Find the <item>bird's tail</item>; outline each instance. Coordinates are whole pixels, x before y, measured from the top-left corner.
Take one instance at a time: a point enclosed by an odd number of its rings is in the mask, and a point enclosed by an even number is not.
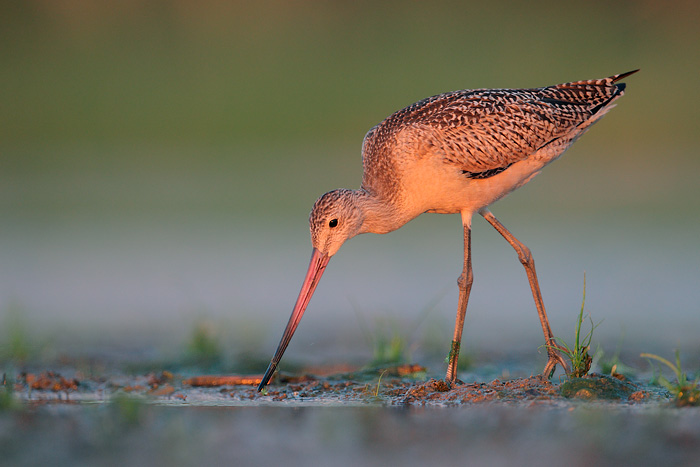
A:
[[[619,83],[617,82],[639,71],[639,69],[611,76],[606,78],[571,82],[549,87],[548,89],[559,91],[565,94],[574,93],[573,97],[577,97],[579,101],[601,99],[615,98],[622,94],[626,87],[626,83]],[[570,100],[577,100],[573,98]]]
[[[637,69],[631,71],[611,76],[612,77],[606,78],[612,83],[616,83],[620,80],[626,78],[626,77],[638,72],[641,69]],[[624,91],[626,87],[626,83],[620,83],[615,85],[618,89],[621,94]]]
[[[631,71],[611,76],[612,77],[608,78],[612,80],[612,82],[616,82],[624,78],[640,71],[640,69],[636,69]]]
[[[571,82],[549,87],[542,90],[546,102],[552,102],[564,104],[579,108],[582,114],[588,116],[577,125],[581,131],[579,135],[613,108],[616,100],[623,96],[626,87],[625,83],[619,83],[619,81],[640,70],[635,70],[623,73],[600,79]]]

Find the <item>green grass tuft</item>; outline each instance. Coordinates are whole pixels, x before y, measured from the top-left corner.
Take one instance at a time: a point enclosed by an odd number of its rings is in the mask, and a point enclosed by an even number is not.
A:
[[[199,321],[193,328],[185,353],[185,364],[193,365],[203,369],[213,369],[221,366],[223,361],[223,350],[214,326],[210,322],[204,321]]]
[[[4,332],[4,344],[0,344],[0,361],[10,362],[14,364],[20,365],[26,362],[32,357],[33,349],[29,337],[23,313],[22,307],[16,304],[11,304],[8,308],[3,324]]]
[[[109,406],[112,422],[124,427],[129,426],[136,426],[140,424],[144,418],[144,410],[146,403],[144,399],[119,391],[109,399]]]
[[[0,386],[0,414],[4,411],[11,410],[17,408],[19,404],[17,400],[14,395],[14,382],[3,373],[2,380]]]
[[[584,319],[584,312],[586,293],[586,279],[584,273],[583,298],[576,325],[574,345],[573,348],[568,346],[563,339],[556,339],[561,343],[562,347],[558,348],[571,360],[571,377],[582,377],[589,373],[592,362],[592,358],[589,354],[590,346],[594,330],[601,323],[594,324],[592,318],[588,315],[591,325],[591,329],[581,340],[580,336],[582,323]]]
[[[394,332],[389,335],[385,334],[377,335],[373,347],[373,357],[370,366],[381,366],[401,364],[407,362],[407,347],[405,339],[399,334]]]
[[[700,375],[693,381],[689,381],[688,376],[682,371],[679,350],[675,352],[676,360],[675,364],[664,358],[654,354],[646,353],[639,355],[644,358],[657,360],[675,372],[676,382],[672,383],[662,375],[660,369],[658,376],[654,370],[654,377],[652,382],[660,385],[667,389],[674,397],[675,404],[680,407],[691,406],[700,406]]]

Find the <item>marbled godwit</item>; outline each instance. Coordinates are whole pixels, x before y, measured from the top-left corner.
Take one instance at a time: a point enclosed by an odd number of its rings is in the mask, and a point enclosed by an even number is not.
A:
[[[346,240],[362,233],[387,233],[397,229],[424,212],[461,214],[464,237],[464,268],[458,280],[459,294],[458,309],[446,376],[448,383],[455,380],[464,320],[473,278],[471,263],[471,220],[476,211],[501,234],[515,250],[526,271],[548,349],[548,360],[542,374],[550,378],[559,362],[568,373],[567,364],[559,351],[550,328],[539,287],[533,258],[529,249],[512,235],[486,207],[529,181],[548,164],[558,158],[582,134],[613,107],[616,100],[624,94],[625,84],[616,82],[638,70],[601,79],[574,82],[534,89],[485,89],[456,91],[427,98],[393,114],[369,131],[364,138],[362,152],[364,170],[361,188],[357,190],[339,189],[326,193],[315,202],[309,220],[313,253],[303,285],[277,350],[258,388],[262,390],[271,378],[292,337],[329,260]]]

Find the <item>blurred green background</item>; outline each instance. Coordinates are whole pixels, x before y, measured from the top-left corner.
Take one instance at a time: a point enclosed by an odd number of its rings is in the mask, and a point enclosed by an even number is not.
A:
[[[612,112],[535,181],[493,207],[495,214],[536,253],[544,297],[557,335],[569,336],[580,301],[583,270],[588,272],[588,307],[596,320],[605,319],[598,336],[614,343],[623,335],[643,351],[697,345],[700,290],[698,147],[700,8],[696,2],[494,2],[131,1],[38,1],[0,2],[0,311],[5,324],[20,321],[29,339],[68,354],[98,347],[172,349],[184,341],[194,322],[209,320],[230,353],[270,354],[288,317],[310,254],[306,216],[316,196],[336,187],[358,187],[361,175],[360,144],[366,131],[392,112],[422,98],[450,90],[483,87],[534,87],[643,69],[626,80],[629,92]],[[437,341],[437,352],[447,353],[456,302],[455,280],[461,268],[461,243],[458,217],[425,215],[388,237],[363,236],[350,242],[333,261],[288,352],[293,358],[340,359],[371,353],[363,323],[391,322],[419,353]],[[477,219],[474,237],[475,284],[465,334],[467,350],[525,348],[531,353],[542,338],[524,274],[508,244]]]

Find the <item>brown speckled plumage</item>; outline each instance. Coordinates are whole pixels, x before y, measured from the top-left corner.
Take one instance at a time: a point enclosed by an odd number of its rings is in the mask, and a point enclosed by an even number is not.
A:
[[[451,383],[456,380],[458,358],[465,315],[472,282],[471,253],[471,224],[473,215],[478,212],[513,246],[526,271],[545,338],[548,360],[543,373],[550,378],[559,363],[568,373],[567,365],[553,336],[544,307],[530,250],[510,233],[486,207],[529,181],[548,164],[557,158],[594,123],[604,115],[624,93],[625,85],[617,82],[635,71],[602,79],[574,82],[534,89],[482,89],[451,92],[427,98],[394,113],[367,133],[363,142],[363,176],[361,189],[337,189],[322,195],[314,205],[309,219],[313,252],[305,280],[278,348],[258,388],[262,390],[272,376],[301,318],[329,260],[348,239],[365,232],[384,233],[392,231],[424,212],[460,213],[464,232],[464,266],[459,281],[459,304],[446,378]]]
[[[465,90],[441,94],[422,100],[394,113],[368,132],[363,142],[363,189],[383,196],[389,187],[390,197],[395,198],[401,175],[400,164],[405,164],[406,160],[433,157],[469,177],[478,179],[497,174],[515,163],[533,156],[550,144],[559,156],[574,140],[607,111],[612,102],[623,95],[625,85],[615,83],[630,73],[625,73],[602,79],[574,82],[534,89],[489,89]]]

